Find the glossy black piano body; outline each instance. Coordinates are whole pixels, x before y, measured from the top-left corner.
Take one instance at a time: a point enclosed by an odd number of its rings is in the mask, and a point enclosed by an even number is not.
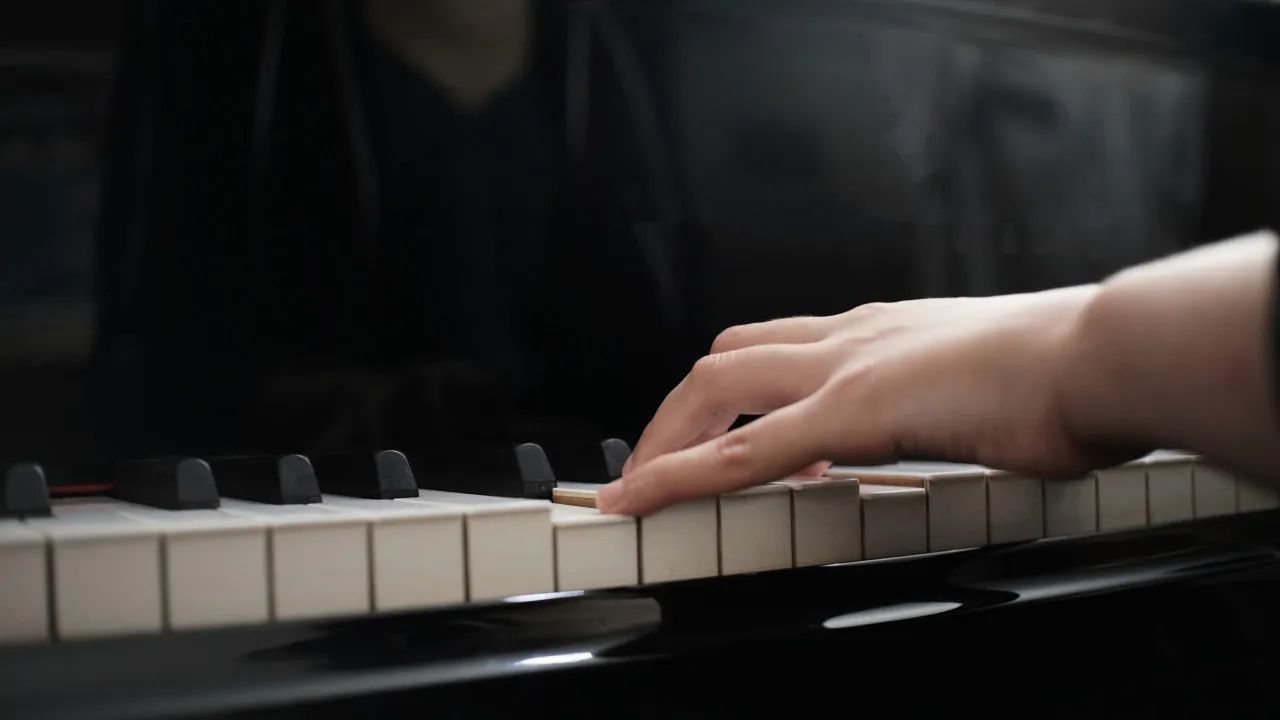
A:
[[[1243,0],[1176,0],[1148,3],[630,0],[605,4],[630,41],[655,110],[645,137],[658,137],[672,168],[665,186],[641,169],[639,211],[611,195],[626,211],[605,218],[631,240],[629,262],[654,237],[687,241],[683,328],[672,331],[654,274],[636,273],[643,298],[625,309],[646,318],[645,337],[671,340],[659,359],[616,315],[582,331],[588,350],[596,331],[609,331],[608,374],[590,352],[558,369],[543,397],[578,381],[570,402],[532,403],[537,422],[493,422],[481,409],[511,405],[483,386],[481,404],[455,398],[427,427],[463,427],[488,438],[540,441],[571,429],[593,437],[628,436],[711,335],[725,325],[786,314],[832,312],[858,302],[957,292],[999,292],[1093,279],[1125,263],[1273,222],[1280,179],[1274,6]],[[989,712],[1045,716],[1275,716],[1277,517],[1263,514],[1170,529],[813,569],[397,615],[0,650],[0,708],[17,717],[289,716],[337,708],[352,714],[540,714],[701,717],[775,707],[775,712]],[[214,422],[208,400],[255,384],[252,343],[222,343],[258,306],[212,281],[159,268],[105,264],[91,308],[117,319],[129,288],[141,287],[156,314],[178,295],[211,290],[209,312],[181,328],[160,317],[143,348],[113,326],[78,325],[70,357],[49,355],[43,337],[7,323],[0,345],[30,352],[0,370],[1,458],[313,450],[288,423]],[[172,68],[196,58],[223,98],[183,91],[180,71],[167,77],[169,95],[121,87],[104,183],[104,244],[149,226],[167,243],[177,230],[240,240],[254,232],[252,122],[261,55],[274,27],[299,42],[330,26],[320,3],[139,3],[127,26],[131,47]],[[318,229],[317,243],[360,231],[361,196],[339,112],[315,132],[337,134],[315,162],[339,166],[330,202],[274,206],[331,211],[287,227]],[[355,428],[343,441],[362,450],[401,446],[424,424],[400,403],[371,419],[344,407],[335,419]],[[190,352],[206,352],[207,395],[199,398],[130,392],[150,368],[180,373]],[[366,396],[440,387],[431,373],[390,372],[346,358]],[[154,123],[171,131],[189,118],[204,141],[158,161],[136,142]],[[317,334],[347,309],[338,294],[298,322]],[[201,197],[182,183],[198,175],[247,194]],[[680,233],[661,225],[662,187],[678,198]],[[302,52],[286,56],[285,79],[312,78]],[[320,291],[333,267],[289,266]],[[398,417],[400,435],[377,437],[370,427]],[[193,22],[217,4],[224,27]],[[288,280],[266,276],[258,284],[288,294]],[[449,390],[466,389],[471,375],[453,372]],[[324,404],[298,403],[289,417],[303,417]],[[283,120],[306,121],[306,105],[294,105]],[[625,295],[606,275],[590,287]],[[14,242],[27,252],[54,232]],[[160,195],[139,201],[142,178]],[[982,237],[1006,243],[969,252]],[[63,299],[52,290],[28,304]],[[282,7],[291,24],[272,26]]]

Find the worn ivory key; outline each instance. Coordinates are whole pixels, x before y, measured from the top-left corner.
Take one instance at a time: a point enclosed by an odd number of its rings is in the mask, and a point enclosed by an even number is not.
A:
[[[0,520],[0,644],[42,642],[50,640],[49,603],[50,599],[47,572],[47,549],[44,535],[16,520]]]
[[[721,575],[729,575],[782,569],[793,567],[791,490],[784,485],[766,484],[719,496],[720,569]]]
[[[1148,504],[1148,525],[1166,524],[1195,518],[1194,487],[1194,469],[1196,456],[1174,451],[1158,450],[1143,458],[1146,464]]]
[[[323,503],[327,509],[359,515],[368,520],[374,609],[378,611],[399,611],[465,602],[467,596],[466,579],[466,555],[463,512],[454,508],[414,503],[400,503],[390,499],[376,499],[324,494]]]
[[[988,473],[988,541],[993,544],[1017,542],[1039,539],[1045,537],[1045,520],[1044,483],[1041,479],[1017,474],[992,471]]]
[[[859,479],[793,478],[777,482],[791,490],[793,564],[797,567],[853,562],[863,559],[862,504]]]
[[[1139,460],[1126,464],[1097,471],[1098,531],[1104,532],[1145,527],[1148,519],[1147,470],[1145,461]]]
[[[560,591],[597,589],[635,585],[639,583],[639,564],[638,531],[636,520],[632,517],[602,514],[593,508],[574,505],[552,504],[552,519],[555,535],[556,569],[556,589]]]
[[[647,584],[713,577],[719,574],[720,546],[718,502],[716,498],[704,498],[676,504],[651,515],[638,519],[640,582]],[[595,495],[603,485],[586,483],[560,483],[552,494],[554,502],[562,504],[595,507]]]
[[[862,502],[863,546],[866,559],[875,559],[908,556],[928,552],[928,521],[926,492],[923,488],[881,485],[874,485],[863,482],[859,486]]]
[[[217,510],[167,510],[140,506],[122,507],[120,513],[151,526],[161,535],[164,551],[162,555],[166,626],[174,631],[244,624],[263,624],[270,619],[270,599],[268,533],[267,525],[255,519],[229,516]]]
[[[120,500],[96,499],[54,504],[52,518],[25,519],[26,526],[43,534],[49,547],[53,626],[59,640],[160,632],[164,629],[164,616],[161,559],[161,534],[156,528],[119,514]]]
[[[290,620],[369,613],[371,607],[368,523],[364,518],[331,510],[319,504],[277,505],[229,499],[224,499],[219,511],[230,516],[259,521],[269,528],[273,617],[279,620]]]
[[[988,542],[988,497],[986,469],[976,466],[931,462],[900,462],[882,466],[833,466],[828,471],[828,476],[836,478],[859,478],[864,484],[920,488],[927,493],[929,551],[940,551],[984,546]]]
[[[466,535],[468,595],[471,600],[495,600],[513,596],[553,592],[555,588],[555,564],[550,504],[544,501],[516,499],[421,489],[417,499],[397,499],[392,502],[448,508],[463,514]]]
[[[1097,533],[1098,526],[1098,489],[1096,473],[1090,473],[1082,477],[1063,480],[1047,481],[1043,483],[1045,536],[1050,538]]]

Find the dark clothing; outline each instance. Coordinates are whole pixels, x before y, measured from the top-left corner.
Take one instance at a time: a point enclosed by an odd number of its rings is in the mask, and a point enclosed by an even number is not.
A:
[[[241,450],[307,451],[430,442],[472,432],[505,439],[531,439],[525,420],[579,424],[600,435],[633,435],[703,348],[688,291],[692,246],[679,218],[661,208],[643,155],[654,148],[636,139],[633,88],[618,82],[605,47],[591,57],[589,153],[574,157],[567,151],[566,10],[557,2],[541,2],[531,71],[476,113],[460,114],[427,82],[368,40],[353,8],[338,1],[200,0],[186,3],[142,3],[121,71],[98,261],[97,413],[114,455]]]
[[[531,370],[525,348],[544,332],[522,298],[533,298],[553,269],[546,267],[554,242],[563,235],[566,209],[561,131],[551,95],[548,62],[538,61],[512,86],[501,90],[474,113],[461,112],[428,81],[359,31],[354,38],[380,202],[375,240],[379,253],[378,271],[385,311],[376,320],[379,330],[375,344],[395,362],[407,354],[421,358],[451,351],[477,367],[522,381]]]

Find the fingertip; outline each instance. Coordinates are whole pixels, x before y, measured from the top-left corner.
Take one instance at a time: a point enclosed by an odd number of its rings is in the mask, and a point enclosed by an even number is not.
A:
[[[598,492],[596,498],[596,506],[599,511],[606,514],[628,515],[637,517],[649,515],[680,499],[683,488],[674,488],[664,483],[669,474],[663,471],[663,467],[666,463],[664,458],[645,465],[643,470],[634,470],[629,474],[602,487]]]
[[[626,514],[625,499],[627,482],[620,479],[607,484],[598,491],[596,497],[596,509],[604,514]]]

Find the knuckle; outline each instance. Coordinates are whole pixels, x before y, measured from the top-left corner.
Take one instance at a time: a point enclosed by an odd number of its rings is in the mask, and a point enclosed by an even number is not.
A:
[[[874,368],[871,364],[857,364],[842,369],[833,375],[822,392],[828,398],[842,401],[865,392],[867,388],[874,384],[873,376]]]
[[[846,312],[845,317],[850,320],[857,321],[861,321],[880,316],[889,311],[892,307],[892,303],[877,302],[873,302],[857,306]]]
[[[850,356],[855,353],[865,350],[886,337],[890,331],[883,323],[872,325],[860,325],[846,330],[831,338],[830,349],[842,358]]]
[[[701,385],[712,383],[722,370],[730,353],[714,353],[698,359],[694,364],[689,374],[690,381]]]
[[[716,440],[713,450],[719,465],[728,470],[735,470],[749,467],[753,459],[754,446],[748,432],[734,432],[722,436]]]
[[[743,364],[737,359],[750,353],[752,349],[727,351],[722,353],[705,356],[695,363],[686,380],[688,384],[686,394],[691,408],[697,408],[703,413],[713,416],[722,415],[733,402],[737,388],[735,377],[742,374],[732,369],[735,365],[742,370]]]
[[[719,333],[714,340],[709,351],[711,355],[717,355],[737,347],[744,341],[748,333],[747,326],[740,325],[727,328]]]
[[[826,357],[832,359],[839,359],[858,349],[865,342],[862,334],[850,331],[843,331],[832,335],[825,339],[821,343],[817,343],[814,350]]]

